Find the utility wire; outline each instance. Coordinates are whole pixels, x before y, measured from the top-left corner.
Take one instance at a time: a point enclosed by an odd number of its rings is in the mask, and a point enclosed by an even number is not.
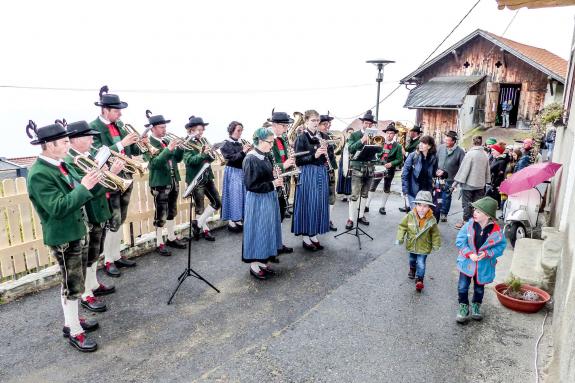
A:
[[[442,45],[455,31],[469,15],[476,7],[482,0],[477,0],[475,3],[449,33],[436,47],[423,61],[415,70],[417,70],[423,66],[427,61]],[[371,109],[375,108],[378,105],[380,105],[398,90],[403,84],[399,84],[380,101],[377,104],[370,108]],[[363,112],[359,114],[351,117],[342,117],[337,119],[351,119],[355,119],[363,115]]]

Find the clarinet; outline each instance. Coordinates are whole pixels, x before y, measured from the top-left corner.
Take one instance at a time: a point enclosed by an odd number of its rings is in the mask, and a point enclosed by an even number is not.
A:
[[[329,172],[333,170],[331,163],[329,159],[329,154],[327,151],[326,154],[324,156],[326,159],[326,164],[328,171]],[[319,138],[320,144],[321,147],[325,147],[327,150],[329,143],[328,145],[328,141],[322,138]]]
[[[278,179],[283,176],[281,172],[281,168],[280,167],[277,163],[272,153],[271,158],[271,163],[272,161],[274,179]],[[286,191],[284,187],[277,187],[276,190],[279,194],[285,201],[287,207],[289,206],[289,202],[288,197]]]

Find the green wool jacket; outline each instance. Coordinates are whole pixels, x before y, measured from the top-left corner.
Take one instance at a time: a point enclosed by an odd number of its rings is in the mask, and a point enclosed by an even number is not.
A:
[[[94,136],[94,142],[93,146],[96,148],[100,148],[102,146],[106,146],[115,151],[119,152],[117,145],[115,144],[107,126],[99,119],[101,118],[97,118],[89,124],[91,128],[100,132],[100,136]],[[123,148],[126,155],[130,157],[135,156],[142,154],[136,144],[133,144]],[[123,138],[127,135],[127,131],[123,129],[124,123],[120,121],[115,124],[120,132],[120,137]]]
[[[391,165],[395,168],[397,168],[401,166],[403,162],[403,156],[402,149],[400,144],[394,141],[391,149],[388,155],[387,160],[383,163],[391,163]],[[385,150],[386,149],[382,149],[382,155],[384,154]]]
[[[276,165],[277,164],[280,168],[282,173],[286,171],[284,168],[281,157],[281,154],[279,149],[277,145],[276,139],[274,136],[274,143],[270,152],[271,160],[273,159],[272,164],[274,160]],[[286,151],[286,157],[288,156],[287,152],[289,144],[287,139],[286,138],[282,136],[283,137],[279,137],[282,142],[284,147]]]
[[[364,145],[361,141],[364,133],[360,130],[359,130],[352,133],[349,137],[347,141],[349,156],[351,160],[355,154],[355,153],[363,149]],[[352,168],[356,168],[360,167],[362,163],[357,161],[350,160],[350,165]],[[382,149],[379,152],[381,153]]]
[[[415,211],[411,210],[408,214],[406,214],[399,225],[397,233],[396,244],[401,244],[405,241],[407,251],[417,254],[429,254],[433,251],[439,250],[441,243],[441,237],[435,217],[431,216],[420,230]]]
[[[184,152],[181,148],[176,148],[172,151],[168,150],[168,147],[164,148],[159,140],[151,136],[150,136],[149,141],[152,146],[160,150],[157,155],[152,156],[148,153],[144,153],[144,159],[149,163],[148,167],[149,171],[149,186],[152,187],[167,186],[172,184],[172,171],[175,176],[177,182],[181,180],[178,168],[178,163],[182,161],[184,156]],[[171,169],[170,166],[170,160],[171,162]]]
[[[80,177],[73,168],[68,168],[70,176],[76,181],[73,188],[69,180],[62,174],[58,168],[39,158],[30,169],[27,180],[27,185],[29,197],[40,219],[43,232],[43,242],[49,246],[55,246],[81,239],[86,235],[87,231],[81,209],[83,205],[93,198],[93,194],[79,183]]]
[[[411,141],[409,145],[405,148],[406,153],[410,153],[416,150],[420,142],[420,141],[419,137],[418,139]]]
[[[189,185],[198,173],[204,163],[210,163],[214,160],[206,153],[202,153],[194,148],[190,150],[186,150],[183,156],[183,161],[186,166],[186,183]],[[211,166],[206,170],[205,180],[213,180],[214,176],[212,171]]]
[[[93,224],[99,224],[104,222],[111,218],[112,214],[106,195],[110,190],[98,184],[91,191],[94,197],[86,203],[85,207],[88,221]],[[68,168],[72,167],[79,174],[83,174],[83,171],[74,164],[74,157],[78,154],[71,150],[63,160],[69,165]]]

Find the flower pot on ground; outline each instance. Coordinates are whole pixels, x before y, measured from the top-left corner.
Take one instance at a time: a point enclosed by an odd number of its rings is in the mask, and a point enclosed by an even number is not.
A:
[[[538,288],[521,282],[519,278],[512,277],[505,283],[497,284],[494,288],[500,303],[506,307],[516,311],[527,313],[534,313],[540,311],[550,299],[550,295],[546,292]]]

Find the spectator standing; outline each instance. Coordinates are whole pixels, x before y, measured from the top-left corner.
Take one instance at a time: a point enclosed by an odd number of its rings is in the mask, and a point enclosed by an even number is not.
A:
[[[457,173],[465,155],[465,153],[463,149],[457,145],[458,137],[456,131],[448,131],[444,140],[444,144],[439,145],[437,152],[438,160],[438,168],[435,176],[446,178],[446,182],[441,194],[442,204],[440,214],[440,221],[445,223],[450,209],[452,196],[451,190],[454,180],[454,178]]]

